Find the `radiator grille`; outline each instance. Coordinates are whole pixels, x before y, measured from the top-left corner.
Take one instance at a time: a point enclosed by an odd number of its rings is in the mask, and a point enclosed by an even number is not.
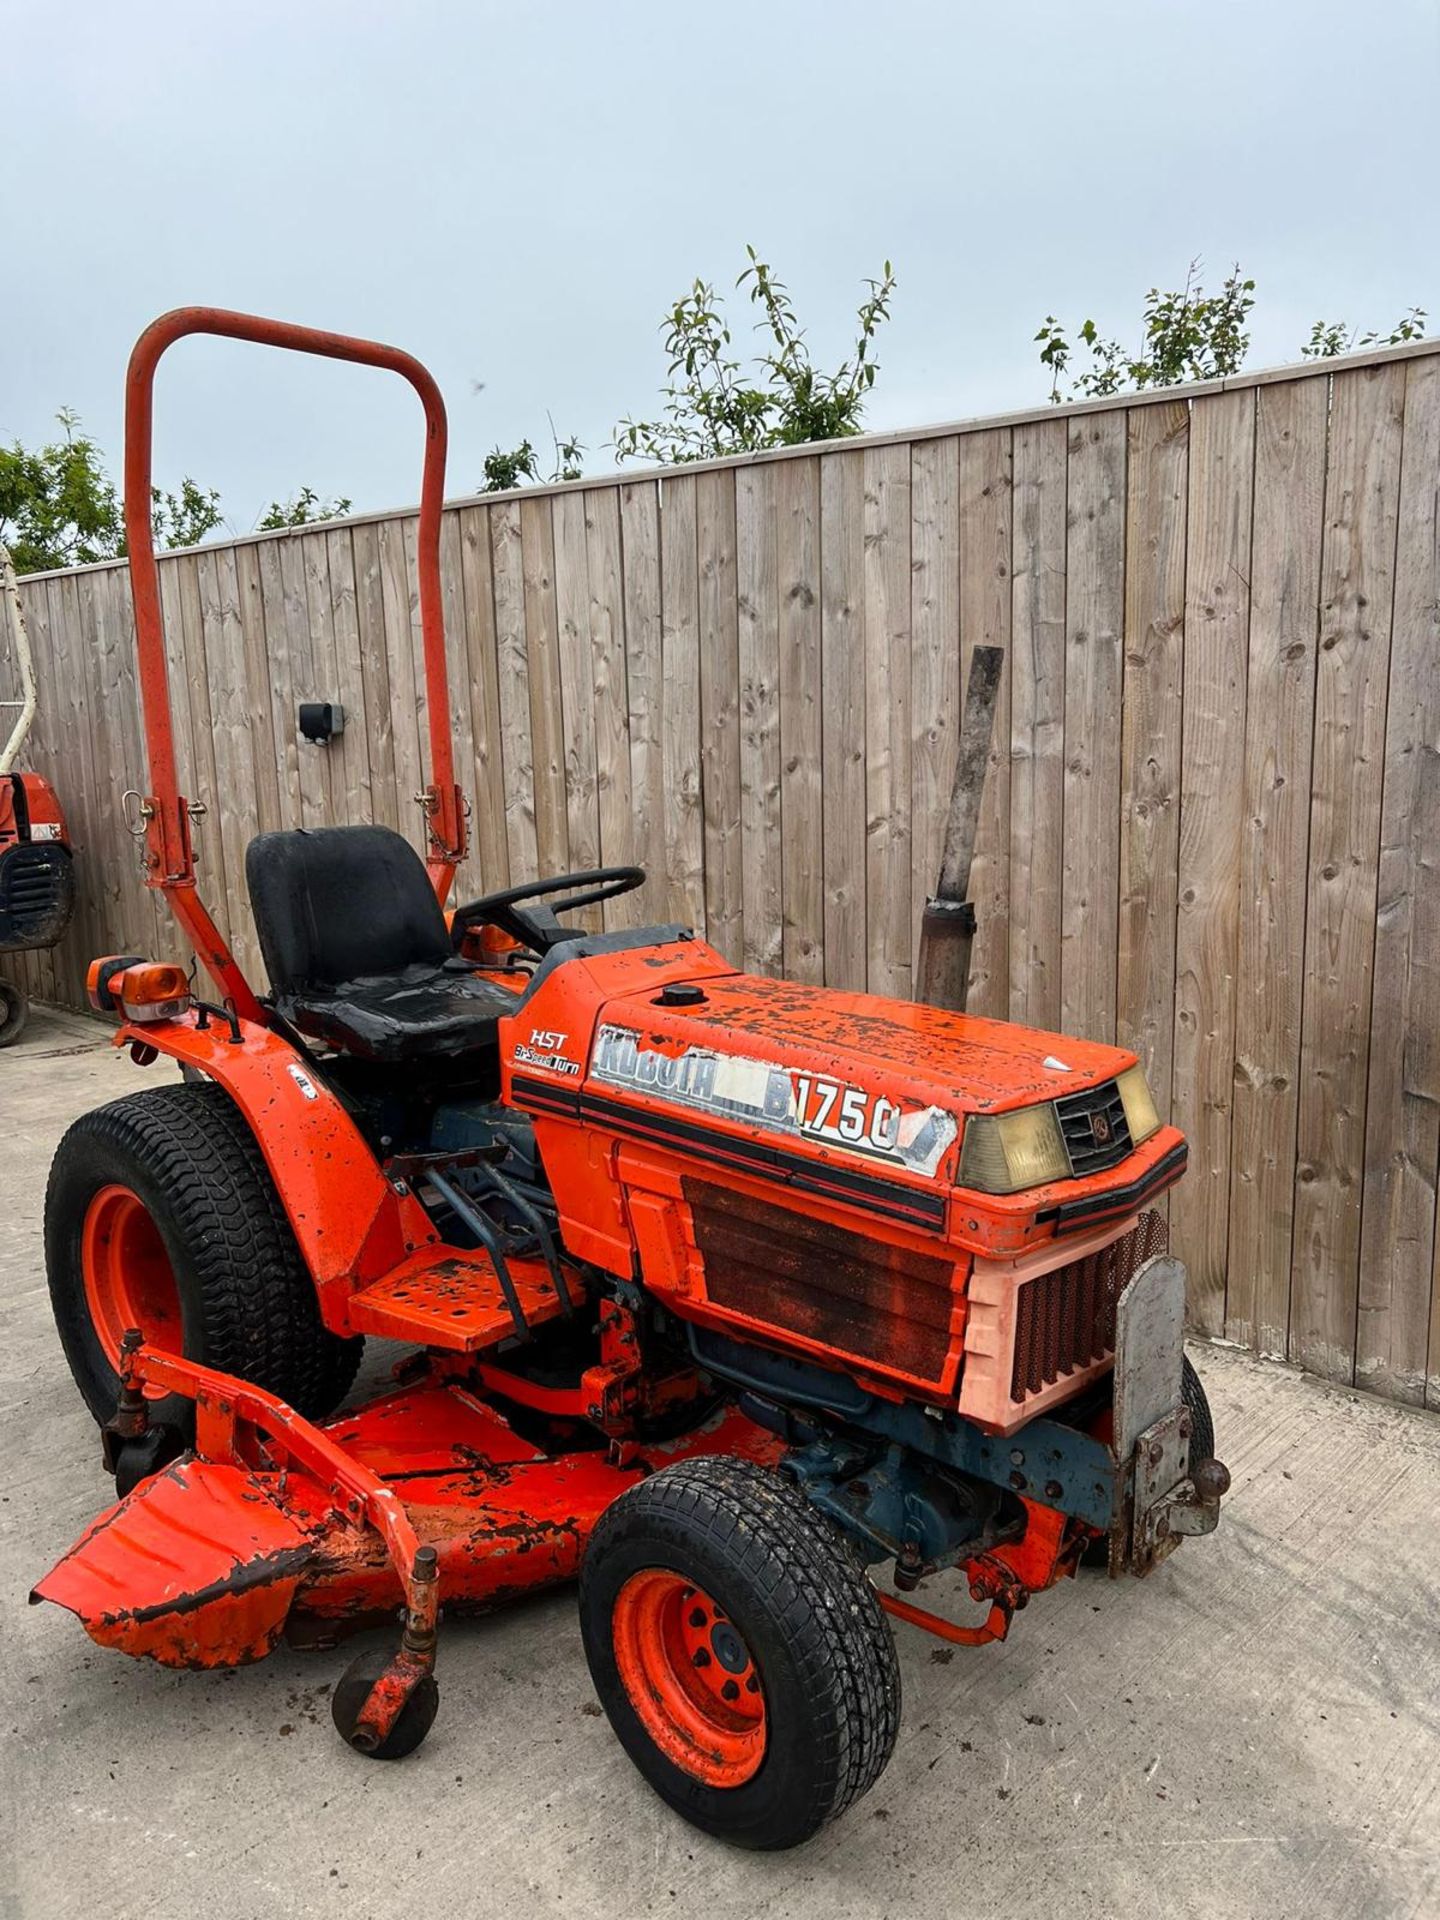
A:
[[[1123,1288],[1143,1262],[1165,1251],[1169,1233],[1159,1213],[1145,1212],[1131,1232],[1093,1254],[1023,1283],[1019,1289],[1010,1397],[1017,1404],[1060,1379],[1107,1358],[1114,1350],[1117,1300]]]
[[[1115,1080],[1056,1100],[1055,1105],[1072,1173],[1077,1178],[1110,1169],[1130,1153],[1132,1145],[1124,1108]]]

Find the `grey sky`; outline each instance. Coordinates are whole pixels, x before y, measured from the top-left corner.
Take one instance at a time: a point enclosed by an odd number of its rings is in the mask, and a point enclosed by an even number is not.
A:
[[[819,359],[840,353],[861,281],[890,256],[901,280],[867,424],[897,427],[1039,402],[1046,390],[1030,336],[1048,310],[1134,335],[1144,289],[1178,282],[1196,252],[1217,277],[1235,256],[1260,283],[1251,363],[1293,358],[1317,316],[1385,326],[1413,302],[1440,309],[1440,217],[1436,210],[1440,11],[1434,0],[1177,5],[1135,0],[959,6],[732,0],[692,7],[627,0],[428,4],[43,4],[0,0],[5,77],[0,147],[8,219],[0,326],[0,438],[38,439],[62,403],[76,407],[119,471],[123,364],[137,331],[165,307],[193,302],[230,305],[392,340],[426,359],[447,393],[452,421],[451,493],[472,490],[491,445],[573,428],[602,469],[616,418],[652,406],[663,371],[659,316],[697,273],[730,284],[752,239],[789,283]],[[221,343],[184,342],[161,370],[156,476],[173,485],[183,470],[220,489],[231,524],[246,531],[269,498],[307,483],[373,509],[412,500],[418,485],[419,423],[408,389],[383,377]]]

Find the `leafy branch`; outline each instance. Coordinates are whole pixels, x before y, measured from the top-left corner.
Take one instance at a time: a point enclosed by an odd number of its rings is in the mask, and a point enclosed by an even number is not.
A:
[[[868,294],[856,311],[854,348],[830,371],[815,367],[787,287],[751,245],[746,247],[749,263],[736,280],[762,312],[756,329],[769,336],[769,351],[756,355],[748,372],[736,352],[729,322],[712,283],[697,279],[665,319],[662,336],[669,361],[660,417],[638,421],[628,416],[617,425],[613,442],[618,460],[645,458],[670,464],[849,436],[858,433],[865,400],[877,377],[876,334],[887,319],[896,279],[888,260],[879,280],[867,280]]]
[[[1144,300],[1141,347],[1132,354],[1118,340],[1102,337],[1093,319],[1085,319],[1073,339],[1052,313],[1035,334],[1040,360],[1051,376],[1051,402],[1077,396],[1092,398],[1225,376],[1239,371],[1250,346],[1248,321],[1255,304],[1255,284],[1236,264],[1215,295],[1207,294],[1200,280],[1201,262],[1192,261],[1181,289],[1165,292],[1153,287]],[[1427,315],[1423,308],[1413,306],[1388,333],[1358,331],[1342,323],[1315,322],[1300,357],[1317,360],[1376,345],[1389,345],[1423,337]],[[1082,347],[1089,355],[1089,364],[1074,376],[1068,397],[1062,388],[1075,354]]]

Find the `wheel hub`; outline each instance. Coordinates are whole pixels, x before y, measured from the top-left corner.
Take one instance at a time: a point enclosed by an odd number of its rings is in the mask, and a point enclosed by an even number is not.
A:
[[[631,1705],[653,1741],[676,1766],[709,1787],[734,1788],[753,1777],[764,1759],[767,1743],[766,1704],[760,1678],[742,1634],[708,1593],[668,1570],[650,1569],[631,1576],[615,1599],[612,1633],[617,1667]]]
[[[128,1187],[113,1183],[98,1190],[89,1203],[82,1231],[82,1268],[87,1305],[97,1337],[109,1363],[118,1370],[121,1341],[126,1330],[137,1326],[151,1346],[178,1351],[182,1345],[182,1322],[178,1286],[158,1226],[140,1198]],[[160,1397],[164,1390],[146,1387],[147,1397]]]

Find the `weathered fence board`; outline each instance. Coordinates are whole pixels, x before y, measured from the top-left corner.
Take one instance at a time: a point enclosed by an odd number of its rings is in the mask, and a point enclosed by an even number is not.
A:
[[[1061,1021],[1061,907],[1063,883],[1067,465],[1067,424],[1057,420],[1017,427],[1013,439],[1012,655],[1010,896],[1011,910],[1009,1002],[1012,1018],[1052,1031]]]
[[[1189,1265],[1196,1325],[1393,1396],[1440,1407],[1440,347],[1432,343],[1198,387],[739,461],[461,501],[444,516],[442,573],[459,776],[474,806],[461,897],[582,864],[641,862],[646,888],[591,917],[598,927],[679,919],[752,969],[907,995],[955,759],[966,667],[976,645],[999,643],[1008,655],[971,889],[979,914],[973,1009],[1123,1043],[1142,1056],[1160,1107],[1188,1131],[1192,1164],[1170,1207],[1172,1241]],[[413,512],[249,539],[160,560],[182,784],[210,807],[198,830],[201,888],[249,968],[260,966],[244,883],[245,846],[257,830],[373,817],[423,845],[424,724]],[[165,909],[144,888],[120,795],[145,785],[127,576],[112,565],[21,582],[42,687],[30,759],[55,779],[71,817],[81,890],[75,922],[57,950],[3,962],[35,996],[81,1005],[85,962],[97,951],[176,952]],[[326,749],[299,739],[295,708],[305,698],[342,702],[346,731]]]
[[[825,804],[823,867],[825,976],[828,983],[862,989],[866,984],[866,824],[865,750],[866,706],[862,578],[864,527],[863,455],[857,451],[825,455],[821,460],[822,780]]]
[[[1315,717],[1291,1311],[1290,1352],[1305,1365],[1334,1378],[1353,1370],[1358,1306],[1358,1269],[1386,702],[1406,368],[1390,365],[1342,374],[1334,382],[1329,435]]]
[[[1135,412],[1128,424],[1127,478],[1128,482],[1121,773],[1120,874],[1117,967],[1117,1038],[1139,1054],[1161,1112],[1168,1115],[1173,1107],[1173,1022],[1170,1003],[1175,973],[1177,867],[1181,778],[1181,699],[1184,651],[1189,410],[1181,403]]]
[[[1258,392],[1245,735],[1246,748],[1234,1069],[1226,1317],[1227,1337],[1272,1354],[1286,1352],[1296,1132],[1300,1085],[1300,1046],[1311,759],[1328,394],[1326,383],[1311,380]]]
[[[816,982],[824,980],[824,938],[821,625],[819,554],[820,501],[818,461],[787,461],[776,469],[778,579],[783,971],[790,979]]]
[[[1060,1023],[1064,1031],[1096,1036],[1113,1034],[1115,1018],[1121,739],[1122,645],[1124,602],[1126,419],[1118,412],[1081,418],[1072,424],[1069,441],[1066,567],[1067,594],[1065,644],[1063,835],[1060,960]]]
[[[1417,1403],[1424,1399],[1432,1287],[1440,1246],[1436,1233],[1437,1163],[1440,1159],[1440,357],[1407,368],[1380,837],[1359,1275],[1356,1378],[1390,1395]],[[1428,1356],[1432,1387],[1440,1370],[1440,1348]]]
[[[1182,802],[1178,851],[1172,1116],[1191,1140],[1190,1174],[1172,1196],[1171,1223],[1189,1265],[1191,1314],[1206,1332],[1222,1331],[1225,1301],[1245,732],[1244,727],[1253,477],[1255,394],[1243,390],[1196,401],[1191,428],[1182,711]]]

